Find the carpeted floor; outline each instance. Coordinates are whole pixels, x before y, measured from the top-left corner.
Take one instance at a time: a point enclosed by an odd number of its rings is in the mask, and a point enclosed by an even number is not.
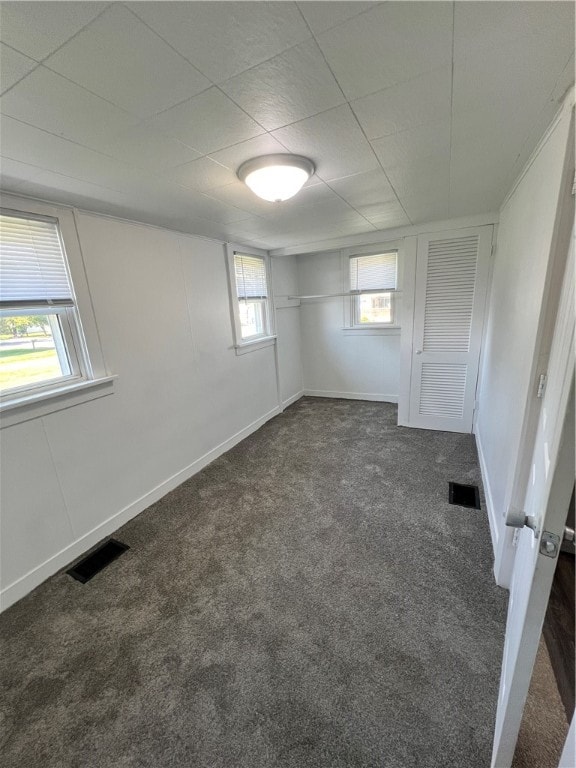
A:
[[[565,742],[568,734],[569,724],[556,681],[546,643],[542,637],[540,642],[516,747],[512,768],[558,768]]]
[[[4,768],[377,768],[486,768],[489,763],[508,595],[494,585],[487,513],[448,505],[448,480],[478,484],[480,475],[472,436],[396,428],[396,407],[390,404],[304,398],[117,532],[132,549],[84,586],[61,572],[1,616],[2,758]]]

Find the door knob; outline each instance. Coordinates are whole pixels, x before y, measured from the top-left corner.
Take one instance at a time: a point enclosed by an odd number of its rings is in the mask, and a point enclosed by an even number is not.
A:
[[[417,356],[418,355],[422,354],[422,350],[421,349],[417,349],[416,352]]]

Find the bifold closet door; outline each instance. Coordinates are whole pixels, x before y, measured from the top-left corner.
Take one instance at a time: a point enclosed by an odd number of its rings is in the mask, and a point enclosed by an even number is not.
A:
[[[418,237],[410,389],[409,426],[424,428],[468,433],[472,431],[475,395],[482,335],[492,238],[492,225],[425,235]]]

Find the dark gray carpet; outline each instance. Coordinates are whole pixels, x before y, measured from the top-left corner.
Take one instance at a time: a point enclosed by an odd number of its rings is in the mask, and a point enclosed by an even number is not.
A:
[[[29,768],[201,767],[205,768],[488,767],[505,621],[506,593],[495,587],[486,513],[448,505],[448,481],[480,482],[477,458],[472,436],[396,428],[396,407],[388,404],[305,398],[116,533],[131,549],[85,586],[60,573],[0,617],[3,642],[1,657],[3,767]]]

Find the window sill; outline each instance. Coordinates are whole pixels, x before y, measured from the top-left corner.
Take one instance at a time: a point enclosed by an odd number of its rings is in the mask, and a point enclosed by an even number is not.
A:
[[[276,342],[276,336],[267,336],[269,337],[259,338],[252,341],[248,341],[235,345],[235,349],[236,355],[243,355],[266,347],[273,346]]]
[[[107,396],[113,393],[116,376],[107,376],[92,380],[76,382],[39,393],[23,395],[19,397],[0,404],[0,428],[8,427],[78,405],[85,402]]]
[[[343,327],[342,331],[349,335],[400,335],[401,331],[401,326],[367,326],[363,327],[355,326],[353,327]]]

